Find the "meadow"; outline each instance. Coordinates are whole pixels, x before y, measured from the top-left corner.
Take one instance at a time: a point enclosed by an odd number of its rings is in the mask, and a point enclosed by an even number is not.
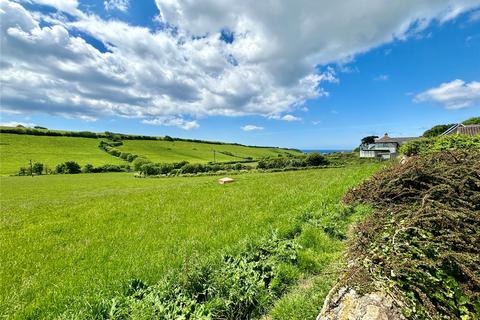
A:
[[[34,162],[41,162],[50,169],[54,169],[57,164],[67,161],[73,160],[77,162],[82,166],[89,163],[95,166],[99,166],[105,164],[125,164],[126,162],[110,155],[98,148],[99,140],[96,139],[73,137],[39,136],[2,133],[0,135],[0,175],[16,174],[20,167],[28,167],[30,159]]]
[[[119,151],[140,155],[148,159],[153,162],[179,162],[185,160],[194,163],[204,163],[214,161],[214,149],[215,151],[215,161],[222,162],[240,161],[249,157],[254,159],[258,159],[264,157],[276,157],[279,155],[285,156],[287,153],[295,155],[302,154],[294,150],[289,150],[278,148],[259,148],[227,144],[213,144],[184,141],[137,140],[124,140],[123,145],[118,147]]]
[[[99,144],[103,139],[61,136],[41,136],[22,134],[0,133],[0,175],[12,175],[18,173],[20,167],[29,167],[29,161],[43,163],[49,169],[54,169],[56,165],[68,161],[75,161],[82,166],[88,163],[97,166],[108,164],[119,165],[126,165],[130,163],[107,153],[99,148]],[[264,157],[277,157],[281,155],[291,154],[300,155],[299,151],[276,148],[264,148],[227,144],[213,144],[197,142],[181,141],[146,140],[124,140],[122,146],[117,147],[118,150],[144,157],[153,162],[167,163],[185,161],[192,163],[206,163],[214,160],[214,149],[216,162],[231,162],[242,161],[247,158],[256,159]]]
[[[289,230],[297,218],[306,214],[328,215],[331,207],[337,206],[343,194],[350,188],[380,168],[380,163],[370,163],[339,168],[273,173],[249,173],[235,176],[236,183],[221,186],[215,182],[218,177],[182,177],[158,179],[135,179],[132,174],[120,173],[42,176],[34,177],[0,177],[1,195],[0,254],[2,258],[0,269],[0,317],[46,319],[79,316],[99,299],[108,299],[120,293],[129,279],[141,279],[149,283],[155,283],[167,273],[187,267],[198,259],[215,258],[226,252],[238,252],[246,242],[260,238],[274,230]],[[273,319],[292,318],[306,312],[316,312],[332,279],[331,275],[319,282],[312,280],[307,290],[318,287],[316,300],[307,299],[305,293],[294,291],[279,302],[272,310]],[[304,255],[312,257],[309,263],[318,262],[316,269],[319,273],[343,253],[344,242],[331,239],[320,232],[312,230],[304,234]]]

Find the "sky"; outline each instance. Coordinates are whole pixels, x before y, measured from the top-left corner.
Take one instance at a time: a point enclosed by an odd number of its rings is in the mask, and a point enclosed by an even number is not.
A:
[[[0,50],[0,124],[7,125],[43,126],[52,129],[102,131],[179,137],[306,149],[347,149],[355,147],[366,135],[417,136],[435,124],[455,123],[480,114],[480,0],[352,0],[338,1],[316,0],[281,1],[189,0],[0,0],[1,45]]]

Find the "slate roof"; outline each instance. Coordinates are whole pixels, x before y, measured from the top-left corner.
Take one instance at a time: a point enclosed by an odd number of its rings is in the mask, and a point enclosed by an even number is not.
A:
[[[442,135],[457,134],[461,134],[471,136],[480,135],[480,125],[470,125],[456,124],[444,132]]]
[[[375,143],[395,143],[402,144],[408,141],[419,138],[417,137],[389,137],[388,134],[386,134],[381,138],[375,139]]]

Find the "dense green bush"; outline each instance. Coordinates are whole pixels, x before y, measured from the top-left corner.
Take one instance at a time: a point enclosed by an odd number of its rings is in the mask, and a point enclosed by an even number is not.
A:
[[[37,162],[35,162],[32,167],[32,170],[33,174],[40,175],[41,175],[44,169],[44,167],[43,163]]]
[[[305,160],[308,166],[316,166],[327,165],[328,163],[328,161],[324,156],[317,152],[313,152],[315,153],[309,153],[306,158]]]
[[[145,164],[150,163],[151,163],[151,161],[145,158],[141,157],[138,157],[132,162],[133,168],[136,171],[140,171],[142,166]]]
[[[423,133],[423,137],[429,138],[431,137],[435,137],[439,136],[453,126],[455,124],[447,124],[445,125],[437,125],[428,130]]]
[[[471,125],[480,124],[480,117],[473,117],[471,118],[470,118],[462,122],[465,125]]]
[[[76,174],[81,172],[81,168],[79,164],[74,161],[67,161],[63,163],[57,165],[55,169],[55,173],[60,174]]]
[[[92,173],[94,169],[94,166],[91,164],[86,164],[82,169],[82,173]]]
[[[329,161],[322,155],[318,153],[312,153],[304,157],[292,157],[266,158],[259,161],[257,167],[259,169],[276,169],[291,168],[314,167],[328,165]]]
[[[400,147],[400,153],[410,156],[425,154],[442,151],[459,150],[480,150],[480,136],[473,136],[459,135],[453,134],[455,135],[448,135],[431,138],[422,138],[410,141]]]

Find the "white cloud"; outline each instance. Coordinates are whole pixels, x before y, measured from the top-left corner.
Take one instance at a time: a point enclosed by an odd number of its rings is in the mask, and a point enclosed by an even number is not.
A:
[[[162,119],[161,123],[172,123],[171,119],[198,118],[203,116],[278,115],[287,114],[301,109],[306,100],[328,95],[321,87],[322,83],[338,81],[332,69],[318,72],[319,66],[331,63],[347,63],[356,55],[399,38],[403,39],[424,28],[434,19],[445,21],[480,4],[480,0],[411,0],[388,2],[381,0],[348,0],[339,2],[310,0],[274,2],[220,0],[190,1],[157,1],[163,21],[175,26],[175,31],[159,28],[155,31],[114,20],[106,21],[92,14],[80,11],[77,0],[25,0],[52,6],[75,17],[71,19],[57,14],[44,15],[27,11],[19,2],[0,0],[1,40],[2,54],[0,58],[0,84],[2,88],[2,110],[20,113],[45,113],[91,120],[106,116],[118,116],[138,118],[147,120]],[[106,50],[95,48],[79,35],[78,30],[102,42]],[[235,41],[227,43],[220,39],[220,31],[226,28],[232,32]]]
[[[18,122],[16,121],[11,121],[9,122],[4,122],[0,123],[0,126],[15,127],[19,125],[26,127],[33,127],[37,125],[33,123]]]
[[[254,125],[246,125],[241,127],[241,129],[244,131],[259,131],[264,129],[263,127]]]
[[[376,81],[385,81],[389,80],[389,75],[383,74],[377,76],[373,79]]]
[[[275,116],[271,117],[272,119],[285,121],[290,122],[296,121],[300,121],[302,120],[301,118],[290,114],[287,114],[283,116]]]
[[[74,16],[82,15],[82,14],[80,10],[78,10],[78,0],[24,0],[22,1],[35,3],[37,4],[49,6],[61,11],[68,13]],[[5,0],[1,0],[4,1],[5,3]]]
[[[105,0],[104,3],[105,10],[109,11],[112,10],[118,10],[124,12],[125,12],[128,10],[129,6],[129,0]]]
[[[429,89],[415,96],[414,101],[417,102],[433,101],[441,104],[448,109],[459,109],[468,107],[480,103],[480,82],[474,81],[467,83],[464,81],[458,79],[450,82],[444,83],[437,87]]]
[[[174,126],[182,129],[187,130],[195,129],[199,127],[199,125],[196,120],[188,121],[187,121],[180,117],[168,116],[164,116],[166,117],[159,117],[152,119],[146,119],[142,120],[143,123],[151,125],[170,126]]]

